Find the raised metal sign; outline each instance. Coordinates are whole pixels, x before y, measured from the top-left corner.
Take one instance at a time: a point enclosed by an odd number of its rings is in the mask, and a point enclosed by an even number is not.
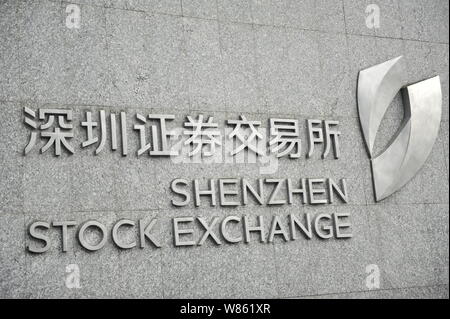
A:
[[[442,109],[442,95],[439,75],[435,77],[404,87],[405,79],[402,65],[403,61],[402,56],[364,70],[360,72],[358,82],[358,106],[360,121],[366,145],[371,158],[373,179],[376,201],[385,199],[401,188],[416,175],[427,159],[437,138],[440,125]],[[394,97],[402,89],[404,112],[404,117],[401,127],[384,151],[374,158],[373,149],[376,135],[383,117]]]

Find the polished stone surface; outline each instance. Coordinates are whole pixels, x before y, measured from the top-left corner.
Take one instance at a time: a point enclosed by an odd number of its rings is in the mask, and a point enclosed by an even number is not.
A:
[[[385,0],[377,2],[381,10],[380,28],[370,30],[365,23],[365,10],[370,1],[324,0],[163,0],[73,0],[81,9],[81,29],[70,29],[65,26],[67,1],[45,0],[26,1],[4,0],[0,2],[0,159],[0,297],[52,298],[109,297],[192,298],[196,297],[355,298],[448,298],[449,153],[448,138],[448,70],[449,64],[448,23],[448,0]],[[438,139],[424,167],[405,187],[388,199],[375,204],[369,162],[358,120],[356,93],[358,71],[404,54],[410,84],[440,74],[443,94],[443,116]],[[264,175],[258,165],[243,163],[180,164],[165,158],[137,156],[138,136],[130,125],[136,112],[176,115],[169,128],[181,127],[187,115],[210,114],[223,130],[226,119],[235,119],[242,114],[268,128],[268,118],[299,119],[303,157],[295,160],[281,159],[273,172]],[[326,177],[347,179],[349,202],[317,207],[304,206],[297,199],[292,206],[269,207],[259,205],[252,199],[246,207],[231,208],[189,207],[172,209],[169,185],[174,178],[205,179],[232,178],[293,178]],[[274,243],[225,244],[217,247],[209,240],[201,247],[172,247],[172,217],[272,216],[306,212],[313,214],[339,212],[351,214],[353,238],[345,240],[299,240],[286,242],[277,237]],[[73,146],[76,154],[55,157],[50,150],[43,154],[38,153],[41,142],[27,156],[22,155],[30,133],[23,123],[23,107],[34,109],[49,107],[73,109],[75,123],[85,120],[83,111],[92,111],[97,120],[99,110],[110,112],[126,111],[128,119],[129,153],[126,158],[110,149],[111,137],[107,137],[105,149],[95,157],[95,146],[80,148],[86,133],[76,124]],[[36,220],[73,220],[80,223],[93,218],[109,227],[122,218],[160,221],[154,231],[159,235],[163,248],[154,248],[148,243],[145,249],[119,250],[113,245],[110,232],[104,249],[88,253],[75,240],[76,231],[70,228],[70,251],[62,254],[58,230],[51,230],[51,250],[38,256],[25,251],[31,240],[25,229]],[[320,159],[322,145],[318,147],[312,159],[305,158],[307,148],[306,119],[340,120],[341,159]],[[382,151],[399,127],[403,114],[401,99],[397,96],[388,109],[375,142],[375,153]],[[70,289],[65,286],[66,266],[76,263],[80,270],[81,288]],[[366,266],[376,264],[380,270],[380,288],[372,290],[366,286]],[[132,240],[138,235],[136,231],[120,233],[121,238]],[[89,233],[89,239],[96,241],[98,234]]]

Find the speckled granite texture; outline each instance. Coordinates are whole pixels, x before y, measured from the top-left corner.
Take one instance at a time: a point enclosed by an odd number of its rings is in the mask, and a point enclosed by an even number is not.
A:
[[[199,298],[448,298],[449,264],[448,127],[449,43],[448,0],[380,0],[380,29],[368,29],[365,10],[372,0],[74,0],[81,10],[80,29],[66,28],[66,1],[34,0],[0,0],[0,280],[0,297],[49,298],[106,297]],[[125,111],[130,117],[137,113],[175,114],[172,127],[181,126],[186,115],[209,114],[221,123],[242,114],[265,123],[272,117],[299,119],[302,126],[302,144],[306,151],[306,137],[303,133],[304,121],[312,118],[340,120],[341,159],[282,159],[273,177],[282,178],[319,177],[346,178],[349,183],[349,202],[316,207],[295,204],[276,208],[251,204],[237,208],[188,207],[175,210],[170,204],[170,183],[174,178],[199,179],[229,177],[265,178],[253,164],[177,164],[165,158],[135,156],[137,136],[129,126],[130,154],[125,158],[107,148],[96,157],[93,148],[80,148],[85,132],[75,123],[74,153],[56,158],[50,151],[40,155],[37,148],[24,157],[23,152],[30,134],[23,120],[23,107],[35,110],[52,107],[72,109],[77,124],[83,111]],[[437,75],[441,76],[443,95],[442,127],[431,155],[418,175],[399,192],[379,204],[374,202],[369,159],[365,150],[355,103],[358,71],[404,54],[411,83]],[[320,213],[349,212],[352,218],[353,239],[347,240],[301,240],[285,242],[278,238],[271,244],[256,242],[216,246],[209,239],[202,247],[176,247],[172,246],[171,219],[178,216],[283,215],[300,212]],[[111,244],[111,238],[102,250],[93,253],[83,250],[75,240],[75,230],[70,231],[69,252],[61,252],[58,232],[53,231],[50,251],[43,254],[31,254],[25,250],[31,239],[25,230],[32,221],[72,220],[80,222],[95,218],[107,226],[123,218],[135,220],[158,218],[162,248],[120,250]],[[380,151],[399,127],[403,114],[401,101],[397,98],[392,104],[381,127],[376,147]],[[380,268],[380,289],[369,291],[366,285],[366,265],[375,264]],[[80,271],[80,289],[69,289],[66,285],[66,266],[77,263]]]

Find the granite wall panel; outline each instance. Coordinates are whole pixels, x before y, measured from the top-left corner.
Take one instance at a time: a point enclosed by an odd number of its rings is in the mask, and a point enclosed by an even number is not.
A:
[[[448,48],[448,0],[379,0],[380,27],[371,29],[366,22],[368,1],[218,0],[167,0],[24,1],[4,0],[0,2],[0,161],[0,297],[38,298],[127,297],[176,298],[182,297],[335,298],[448,298]],[[439,74],[443,93],[443,113],[439,137],[424,167],[404,188],[381,203],[374,200],[370,162],[363,142],[358,117],[356,94],[358,71],[403,54],[410,84]],[[215,157],[198,162],[135,154],[140,147],[137,114],[171,114],[176,117],[166,125],[180,135],[187,116],[213,116],[223,137],[232,131],[225,121],[244,115],[251,121],[259,121],[263,132],[268,133],[269,118],[298,119],[302,149],[300,158],[272,160],[258,157],[255,164],[248,153],[236,160],[224,140]],[[251,198],[246,206],[231,207],[211,206],[206,196],[198,209],[193,203],[174,209],[170,184],[175,178],[198,179],[205,188],[209,179],[246,178],[255,186],[258,179],[346,178],[349,197],[348,204],[336,199],[331,205],[305,205],[296,197],[292,205],[261,205]],[[316,237],[285,241],[277,235],[273,242],[259,242],[255,233],[249,242],[215,244],[210,237],[200,246],[174,247],[173,218],[191,216],[195,219],[182,227],[192,227],[196,241],[205,232],[197,217],[222,220],[227,216],[248,217],[255,224],[257,216],[263,216],[265,233],[269,232],[274,214],[285,222],[290,214],[341,214],[350,214],[352,238],[322,240]],[[33,110],[57,108],[73,111],[73,155],[63,149],[61,156],[55,156],[53,147],[41,154],[45,141],[41,138],[26,156],[23,151],[34,133],[24,122],[24,108]],[[317,145],[312,158],[307,158],[308,144],[307,119],[339,120],[341,158],[333,159],[333,152],[322,160],[323,145]],[[78,225],[68,229],[68,252],[62,252],[61,228],[49,226],[49,250],[42,254],[30,253],[26,247],[43,244],[29,236],[28,227],[35,221],[73,221]],[[381,152],[398,129],[404,115],[401,97],[397,95],[384,118],[376,143],[376,152]],[[83,248],[77,240],[80,227],[87,220],[97,220],[107,227],[105,247],[93,253]],[[97,143],[84,148],[86,112],[93,112],[94,136],[100,138],[101,111],[106,111],[105,148],[96,156]],[[118,134],[117,150],[112,151],[111,114],[116,116],[116,128],[120,128],[120,112],[126,112],[128,155],[121,154],[123,143]],[[115,247],[111,227],[123,218],[135,221],[135,228],[121,228],[118,234],[121,242],[136,242],[137,247],[128,250]],[[156,219],[152,233],[159,241],[160,249],[147,240],[140,249],[139,219],[147,224]],[[67,28],[67,5],[76,4],[80,10],[80,28]],[[376,288],[367,283],[374,266],[379,270],[380,285]],[[91,227],[85,234],[88,241],[96,244],[103,236]],[[76,268],[79,272],[80,287],[67,282]],[[229,229],[234,236],[244,235],[241,222]],[[147,143],[151,122],[147,117]],[[177,134],[170,143],[182,142]],[[219,235],[219,223],[212,230]]]

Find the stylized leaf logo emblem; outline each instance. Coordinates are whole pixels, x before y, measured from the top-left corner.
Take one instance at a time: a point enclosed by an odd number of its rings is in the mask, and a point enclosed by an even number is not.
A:
[[[360,121],[366,145],[371,158],[373,179],[376,201],[384,199],[397,191],[413,178],[424,164],[430,153],[437,137],[440,125],[442,109],[442,96],[440,80],[438,76],[404,87],[405,79],[405,73],[402,66],[403,60],[401,56],[364,70],[360,71],[358,82],[358,108]],[[391,102],[400,90],[402,91],[404,110],[404,117],[401,127],[391,142],[381,154],[374,158],[373,149],[375,138],[382,120]]]

